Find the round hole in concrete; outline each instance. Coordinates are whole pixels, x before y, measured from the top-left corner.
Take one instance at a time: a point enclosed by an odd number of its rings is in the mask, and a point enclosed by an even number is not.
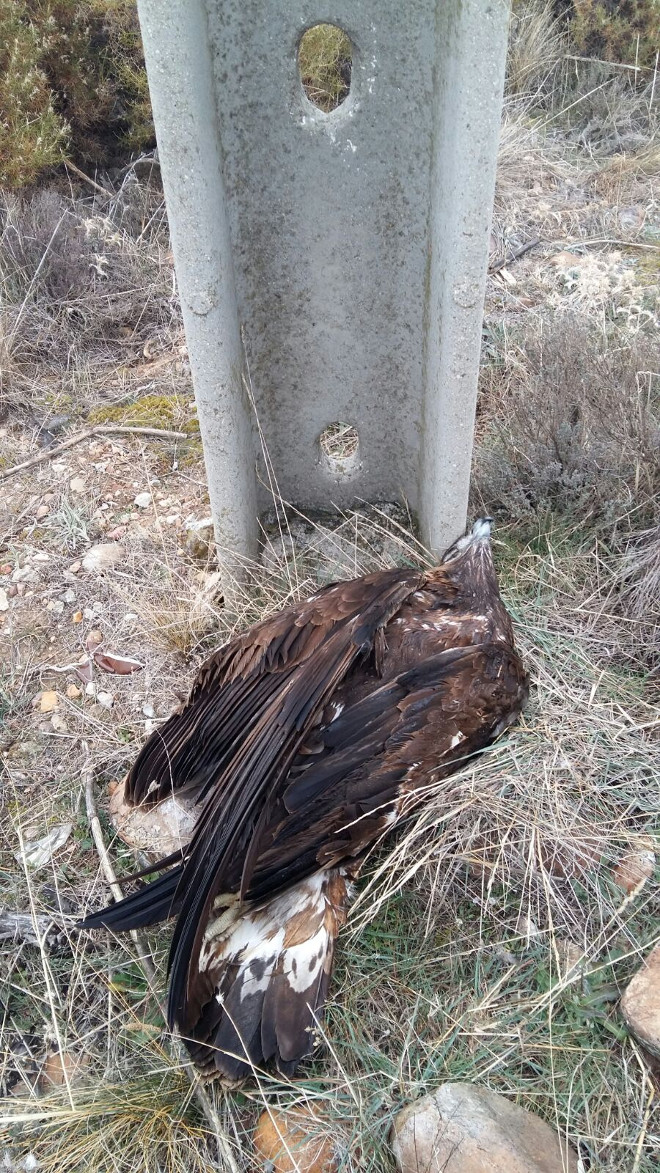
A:
[[[353,49],[349,36],[335,24],[319,23],[307,29],[300,39],[298,50],[298,64],[302,86],[310,102],[325,113],[330,113],[344,102],[350,90]]]
[[[346,475],[357,467],[359,460],[359,438],[357,430],[353,425],[340,421],[335,421],[327,425],[319,436],[319,443],[323,460],[331,472],[335,475]]]

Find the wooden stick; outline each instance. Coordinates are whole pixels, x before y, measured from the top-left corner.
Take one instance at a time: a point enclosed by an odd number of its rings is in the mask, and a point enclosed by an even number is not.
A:
[[[534,238],[516,250],[507,257],[489,266],[488,273],[495,274],[515,261],[540,244],[540,238]]]
[[[92,179],[87,175],[71,161],[65,159],[64,162],[67,169],[71,171],[93,188],[103,194],[111,200],[115,198],[115,195]]]
[[[187,433],[145,427],[114,425],[98,425],[70,437],[56,446],[40,453],[17,465],[5,470],[0,470],[0,481],[7,479],[12,476],[57,456],[71,447],[85,440],[95,436],[108,435],[141,435],[170,440],[185,440],[190,438]]]
[[[39,945],[40,938],[51,941],[63,936],[63,930],[58,927],[51,916],[45,915],[34,915],[28,912],[14,912],[0,908],[0,941],[23,941],[29,944]]]
[[[180,1063],[188,1078],[195,1097],[216,1138],[218,1149],[230,1173],[241,1173],[233,1154],[230,1141],[223,1127],[218,1114],[182,1043],[176,1037],[170,1036],[170,1043],[174,1057]],[[85,802],[88,819],[104,876],[116,900],[122,900],[124,895],[118,881],[104,841],[93,789],[93,772],[87,743],[83,742],[84,763],[82,773],[85,789]],[[130,934],[137,947],[138,960],[150,989],[166,1020],[166,1011],[159,998],[156,987],[156,971],[147,944],[135,929]]]

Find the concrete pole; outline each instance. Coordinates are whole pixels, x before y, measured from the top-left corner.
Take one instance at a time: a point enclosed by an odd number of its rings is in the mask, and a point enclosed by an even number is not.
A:
[[[509,8],[508,0],[462,0],[462,4],[446,3],[437,6],[436,43],[443,47],[443,68],[436,71],[433,161],[431,185],[430,234],[423,370],[423,396],[419,498],[419,520],[423,540],[438,556],[465,530],[477,394],[483,309],[505,70]]]
[[[243,357],[221,160],[205,4],[199,0],[137,0],[170,227],[205,458],[221,570],[227,589],[240,573],[244,559],[254,557],[257,550],[257,513],[254,449],[251,432],[250,411],[243,385]]]

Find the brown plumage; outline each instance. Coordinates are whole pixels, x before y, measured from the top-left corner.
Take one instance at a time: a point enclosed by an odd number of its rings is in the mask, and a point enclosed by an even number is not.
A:
[[[491,554],[489,521],[485,518],[447,552],[442,564],[433,570],[391,570],[336,584],[260,623],[212,655],[202,667],[186,704],[148,739],[128,776],[125,795],[130,803],[152,805],[176,791],[195,803],[199,813],[193,835],[181,853],[153,867],[165,873],[125,900],[89,917],[83,925],[127,929],[178,916],[170,954],[169,1019],[183,1036],[195,1061],[207,1073],[236,1079],[269,1062],[288,1075],[312,1047],[331,972],[335,938],[345,918],[350,884],[369,849],[395,823],[406,796],[457,769],[517,719],[527,695],[527,676],[515,650],[511,622],[499,596]]]

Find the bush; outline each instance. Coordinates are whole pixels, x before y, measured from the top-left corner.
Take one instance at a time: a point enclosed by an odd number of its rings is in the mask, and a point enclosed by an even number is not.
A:
[[[541,336],[528,334],[519,339],[518,358],[501,366],[507,379],[497,403],[493,403],[497,370],[488,372],[488,420],[483,423],[475,455],[474,490],[477,501],[490,511],[521,520],[525,515],[558,512],[586,521],[588,516],[608,523],[634,511],[634,525],[657,524],[660,493],[660,356],[657,346],[639,335],[627,344],[597,334],[588,321],[563,319],[547,323]]]
[[[610,61],[637,65],[643,68],[653,68],[660,45],[660,6],[657,0],[573,0],[573,12],[571,22],[571,38],[578,52]]]
[[[83,166],[104,167],[124,161],[129,154],[154,145],[154,133],[135,0],[0,0],[0,67],[0,107],[4,132],[0,160],[0,184],[14,189],[31,183],[47,168],[61,161],[66,151]]]
[[[35,27],[24,19],[24,11],[17,0],[0,0],[0,184],[13,188],[33,182],[40,172],[60,161],[68,136],[66,124],[53,108],[51,90],[45,73],[41,67],[42,53],[41,40]]]

